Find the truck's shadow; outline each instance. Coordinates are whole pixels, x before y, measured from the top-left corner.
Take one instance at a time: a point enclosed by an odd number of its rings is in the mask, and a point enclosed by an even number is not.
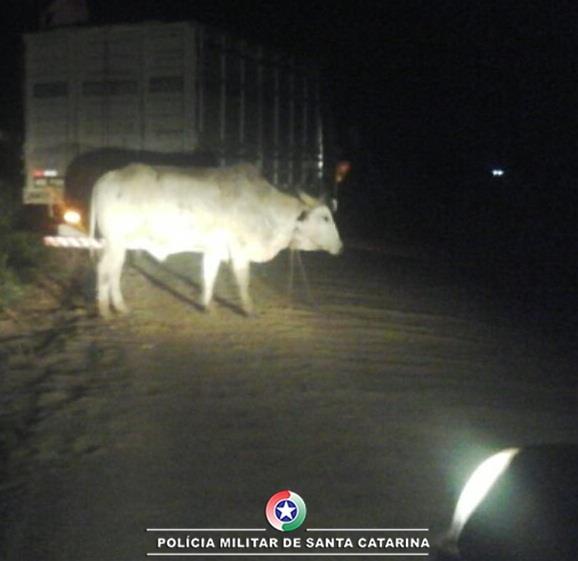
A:
[[[66,198],[68,204],[86,210],[88,206],[93,186],[100,177],[109,171],[121,168],[132,163],[140,163],[152,165],[191,166],[218,166],[218,160],[212,153],[205,151],[174,153],[165,153],[140,150],[130,150],[122,148],[104,148],[84,153],[77,157],[69,166],[66,172]]]

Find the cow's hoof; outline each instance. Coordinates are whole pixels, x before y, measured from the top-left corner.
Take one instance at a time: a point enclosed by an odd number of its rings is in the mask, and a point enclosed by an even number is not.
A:
[[[248,318],[254,318],[256,317],[256,313],[253,308],[244,308],[240,311],[242,311],[242,315]]]
[[[211,304],[206,304],[208,305],[202,304],[201,304],[200,308],[203,313],[206,314],[212,314],[214,310],[214,306]]]
[[[97,307],[98,315],[101,318],[107,320],[111,318],[111,311],[109,306],[107,305],[103,305],[99,304]]]

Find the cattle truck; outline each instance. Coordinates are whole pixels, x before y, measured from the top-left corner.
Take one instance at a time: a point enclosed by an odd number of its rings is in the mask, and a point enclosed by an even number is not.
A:
[[[85,222],[86,205],[94,181],[106,171],[136,161],[154,164],[199,165],[226,165],[243,161],[256,163],[271,182],[281,188],[314,185],[318,190],[326,172],[327,150],[320,99],[319,71],[312,65],[275,51],[252,45],[219,30],[193,22],[162,23],[149,22],[137,24],[59,28],[25,35],[25,182],[23,198],[26,205],[44,205],[59,221],[64,217],[72,222]]]

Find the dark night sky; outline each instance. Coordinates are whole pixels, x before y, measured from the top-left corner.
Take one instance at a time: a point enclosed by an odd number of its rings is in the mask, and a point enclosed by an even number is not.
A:
[[[224,27],[250,39],[318,57],[327,69],[326,97],[331,101],[345,155],[369,155],[374,168],[395,176],[447,176],[500,163],[527,174],[576,173],[578,111],[576,89],[578,71],[578,7],[574,2],[554,1],[545,2],[517,1],[500,2],[385,0],[282,2],[206,0],[88,0],[92,20],[95,24],[153,19],[177,20],[190,18]],[[47,2],[39,1],[9,0],[5,5],[2,66],[6,69],[2,82],[2,98],[9,98],[15,91],[13,78],[19,63],[14,48],[18,31],[35,27],[34,8]],[[17,119],[3,102],[2,123],[14,128]]]

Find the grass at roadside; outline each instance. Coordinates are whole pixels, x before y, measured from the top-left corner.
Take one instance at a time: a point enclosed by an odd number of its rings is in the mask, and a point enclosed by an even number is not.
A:
[[[0,191],[0,314],[5,313],[25,296],[31,284],[48,270],[53,268],[53,260],[48,250],[42,244],[41,235],[37,233],[23,230],[18,227],[18,219],[22,209],[20,204],[12,197],[8,193]]]

